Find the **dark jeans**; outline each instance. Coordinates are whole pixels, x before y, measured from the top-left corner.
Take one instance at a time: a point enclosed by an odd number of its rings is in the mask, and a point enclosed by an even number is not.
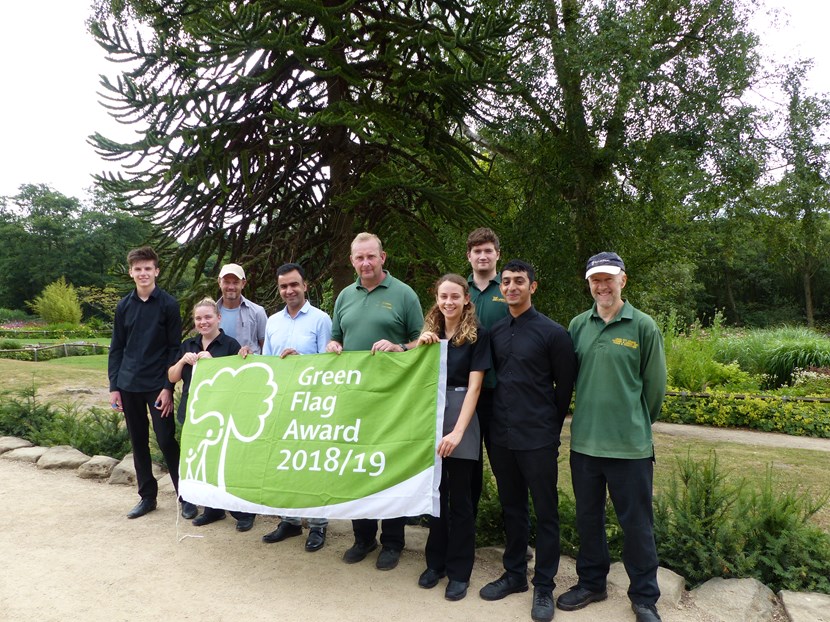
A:
[[[402,551],[405,544],[405,535],[404,531],[406,520],[405,516],[400,518],[384,519],[381,522],[381,533],[380,542],[383,547],[398,551]],[[378,528],[378,523],[377,519],[356,519],[352,521],[355,540],[365,543],[370,543],[376,539]]]
[[[655,604],[660,595],[657,579],[658,561],[653,533],[653,510],[652,506],[653,458],[633,459],[600,458],[571,451],[570,461],[576,506],[576,524],[580,540],[580,548],[576,565],[580,586],[592,591],[605,590],[610,561],[605,529],[606,489],[610,496],[624,536],[623,561],[630,580],[628,594],[631,601],[638,604]]]
[[[148,409],[153,423],[153,427],[159,447],[162,452],[174,486],[178,490],[180,448],[175,437],[176,424],[174,414],[162,418],[161,411],[154,405],[161,389],[150,392],[132,392],[120,390],[124,415],[130,438],[139,494],[142,499],[157,499],[158,485],[153,473],[149,445],[149,424],[147,414]]]
[[[442,460],[442,477],[440,485],[440,517],[430,517],[429,526],[429,533],[425,549],[426,563],[429,568],[440,571],[445,570],[450,580],[469,582],[475,557],[475,520],[470,492],[471,477],[476,468],[476,460],[456,459],[449,457]]]
[[[526,555],[530,530],[529,521],[528,490],[532,498],[537,519],[536,560],[534,577],[532,582],[535,587],[553,590],[560,557],[560,542],[557,483],[558,479],[557,447],[553,446],[532,450],[513,450],[491,443],[490,460],[497,481],[499,496],[503,511],[506,535],[506,544],[503,560],[506,573],[524,581],[527,570]]]
[[[482,447],[480,452],[479,459],[476,464],[476,468],[472,475],[471,484],[471,489],[474,517],[478,515],[478,506],[483,488],[483,473],[485,457],[484,450],[486,448],[488,457],[490,453],[490,439],[489,432],[490,422],[493,415],[494,393],[494,389],[482,388],[479,397],[476,407],[476,412],[480,427]]]

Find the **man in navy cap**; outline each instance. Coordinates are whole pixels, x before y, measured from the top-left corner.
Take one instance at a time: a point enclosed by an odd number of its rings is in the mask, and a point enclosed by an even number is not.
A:
[[[606,493],[610,495],[624,535],[623,561],[630,580],[628,593],[637,622],[657,622],[661,620],[656,608],[660,593],[657,581],[658,562],[653,532],[652,491],[654,456],[651,425],[658,417],[665,394],[666,369],[662,335],[651,317],[636,309],[620,295],[627,281],[624,261],[615,252],[602,252],[587,261],[585,276],[595,303],[591,309],[574,318],[569,325],[579,364],[571,436],[570,462],[576,506],[576,523],[580,541],[577,565],[578,583],[557,599],[557,608],[568,611],[580,609],[593,602],[607,599],[606,583],[610,562],[605,532]]]

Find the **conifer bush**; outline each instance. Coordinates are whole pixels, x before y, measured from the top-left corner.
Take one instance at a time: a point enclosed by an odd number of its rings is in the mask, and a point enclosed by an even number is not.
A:
[[[75,287],[65,281],[64,276],[45,287],[42,293],[31,302],[26,304],[46,322],[50,324],[68,323],[74,325],[80,324],[82,317],[82,312],[80,303]]]

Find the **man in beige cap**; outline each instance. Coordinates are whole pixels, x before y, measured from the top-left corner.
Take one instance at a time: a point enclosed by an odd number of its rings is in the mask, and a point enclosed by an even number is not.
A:
[[[229,263],[222,266],[217,280],[223,296],[216,302],[221,318],[220,326],[226,334],[236,339],[247,353],[261,354],[264,341],[267,315],[263,307],[254,303],[241,294],[246,284],[246,279],[244,269],[236,263]]]

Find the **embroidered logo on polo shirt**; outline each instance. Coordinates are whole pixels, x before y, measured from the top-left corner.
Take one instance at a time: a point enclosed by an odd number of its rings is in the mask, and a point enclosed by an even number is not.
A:
[[[380,305],[381,307],[392,311],[393,307],[392,303],[387,301],[383,301]]]
[[[497,295],[494,295],[492,298],[492,302],[499,302],[503,303],[507,301],[504,298]]]
[[[617,345],[620,345],[634,349],[638,349],[639,345],[637,342],[631,340],[619,338],[615,338],[611,342]]]

